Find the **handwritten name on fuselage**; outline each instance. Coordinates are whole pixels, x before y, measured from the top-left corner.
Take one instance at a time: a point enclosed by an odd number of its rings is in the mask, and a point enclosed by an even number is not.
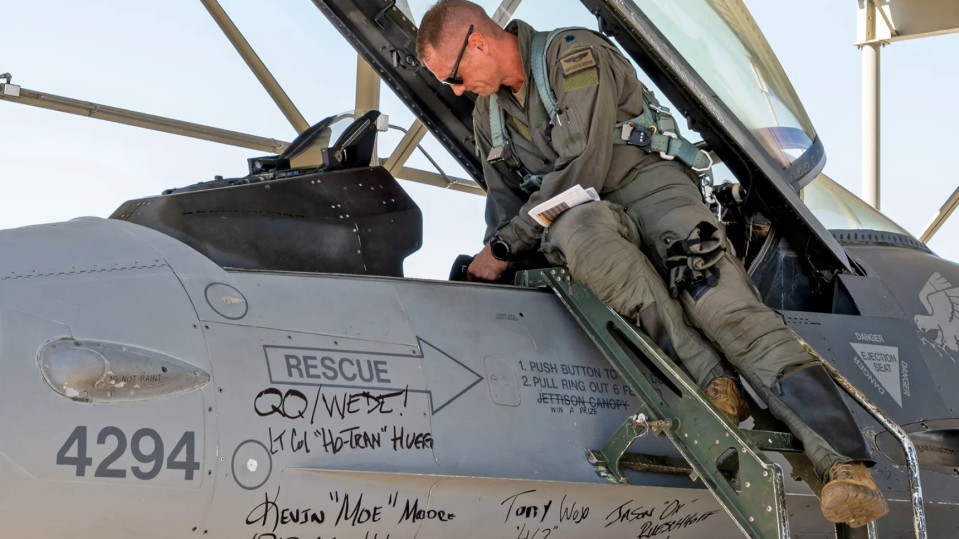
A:
[[[720,511],[713,510],[700,513],[686,509],[687,505],[697,503],[697,498],[685,503],[677,499],[663,501],[661,505],[652,506],[634,505],[634,500],[630,500],[613,509],[605,518],[604,528],[617,524],[629,524],[632,530],[639,524],[638,539],[649,539],[664,533],[674,532],[702,522]]]
[[[323,524],[326,520],[324,511],[315,511],[310,508],[293,509],[280,506],[278,502],[281,489],[278,485],[272,500],[269,493],[264,493],[264,501],[256,506],[247,516],[245,521],[248,526],[254,526],[258,524],[262,527],[271,527],[270,532],[275,532],[280,525],[295,524]]]
[[[259,392],[253,400],[253,411],[260,417],[268,417],[275,416],[291,420],[306,419],[308,413],[311,425],[316,422],[317,411],[325,411],[328,417],[342,419],[355,415],[386,415],[397,413],[401,416],[408,403],[409,390],[405,389],[394,391],[348,391],[324,392],[322,387],[318,387],[312,399],[298,389],[281,390],[275,387],[269,387]]]
[[[568,495],[564,495],[556,505],[552,498],[544,502],[538,503],[533,503],[533,495],[538,491],[534,489],[521,492],[504,499],[500,504],[506,509],[504,524],[513,520],[532,519],[537,522],[544,523],[554,507],[558,508],[553,512],[561,523],[570,522],[574,524],[578,524],[587,519],[590,511],[589,507],[572,500],[568,500]]]
[[[329,507],[315,510],[316,504],[302,504],[296,508],[288,507],[280,502],[281,487],[277,486],[275,494],[269,492],[263,493],[263,501],[257,504],[246,516],[245,525],[260,529],[256,538],[282,537],[276,533],[280,530],[287,534],[291,533],[293,528],[298,530],[304,527],[324,525],[329,528],[347,530],[366,525],[392,522],[394,518],[397,525],[416,524],[422,521],[450,522],[456,518],[455,513],[440,509],[428,508],[428,502],[421,505],[421,500],[417,497],[407,497],[402,503],[400,492],[388,495],[386,503],[370,503],[370,497],[362,493],[358,494],[342,493],[338,491],[329,492]],[[393,516],[387,518],[389,512],[393,512]],[[292,536],[286,535],[286,539],[292,539]]]
[[[269,449],[272,455],[287,451],[295,453],[302,451],[308,454],[317,447],[328,453],[335,455],[346,449],[357,450],[377,450],[385,447],[394,451],[417,450],[432,450],[434,441],[430,433],[407,430],[405,427],[393,425],[371,430],[355,426],[336,431],[328,428],[322,428],[310,431],[293,429],[275,431],[268,427],[269,439]],[[384,444],[384,434],[387,438]]]

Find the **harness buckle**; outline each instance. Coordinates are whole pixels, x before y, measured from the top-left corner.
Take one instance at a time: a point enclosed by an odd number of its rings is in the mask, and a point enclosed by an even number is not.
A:
[[[621,129],[621,138],[629,145],[645,148],[649,146],[652,142],[652,137],[654,130],[636,124],[632,122],[626,122]]]
[[[678,139],[676,133],[666,131],[662,131],[661,135],[667,137],[667,138]],[[675,159],[675,156],[669,155],[665,152],[659,152],[662,159],[670,161]],[[667,143],[667,152],[668,150],[668,141]]]
[[[699,151],[705,156],[709,164],[703,168],[696,168],[695,166],[691,166],[691,170],[702,173],[704,172],[708,172],[714,164],[709,153],[701,149]]]
[[[523,179],[520,185],[520,189],[527,193],[531,194],[537,191],[541,188],[543,176],[541,175],[526,174]]]
[[[487,160],[490,164],[498,163],[505,160],[509,158],[510,152],[509,153],[508,143],[504,143],[503,145],[499,146],[493,147],[489,153]]]

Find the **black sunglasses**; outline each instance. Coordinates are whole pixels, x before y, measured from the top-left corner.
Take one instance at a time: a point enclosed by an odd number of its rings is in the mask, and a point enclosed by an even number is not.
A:
[[[467,47],[469,39],[475,26],[471,25],[470,26],[465,39],[461,50],[455,62],[449,77],[440,81],[446,85],[463,85],[463,79],[456,77],[459,66]]]

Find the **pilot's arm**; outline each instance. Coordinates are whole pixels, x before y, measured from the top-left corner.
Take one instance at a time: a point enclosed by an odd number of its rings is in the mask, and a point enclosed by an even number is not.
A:
[[[636,77],[631,64],[606,41],[590,32],[581,30],[561,34],[552,41],[546,55],[551,86],[558,105],[558,116],[551,119],[552,126],[551,143],[558,155],[553,171],[544,176],[541,188],[528,199],[507,222],[498,225],[498,233],[515,253],[537,246],[540,242],[543,229],[528,213],[530,209],[578,184],[585,188],[593,187],[600,194],[609,171],[613,150],[613,140],[621,86],[626,77]],[[504,209],[509,207],[494,197],[487,205],[487,221],[490,225],[490,204]]]

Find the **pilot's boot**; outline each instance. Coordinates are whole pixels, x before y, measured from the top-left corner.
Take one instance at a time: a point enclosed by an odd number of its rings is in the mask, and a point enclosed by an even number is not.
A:
[[[825,518],[833,523],[847,523],[855,529],[887,514],[889,510],[881,492],[865,465],[859,462],[837,462],[829,469],[829,481],[823,489],[821,495],[821,509]]]
[[[725,376],[716,378],[709,384],[705,390],[707,396],[717,408],[725,414],[734,424],[738,425],[750,416],[750,411],[735,381],[728,377]]]
[[[781,375],[773,388],[763,390],[763,396],[774,415],[788,425],[791,431],[803,442],[806,454],[812,460],[815,470],[826,485],[821,494],[821,508],[825,517],[832,522],[845,522],[857,528],[886,514],[888,509],[881,492],[866,468],[875,464],[869,445],[852,413],[846,405],[838,388],[825,368],[818,361],[787,370]],[[810,351],[807,344],[801,343]]]

